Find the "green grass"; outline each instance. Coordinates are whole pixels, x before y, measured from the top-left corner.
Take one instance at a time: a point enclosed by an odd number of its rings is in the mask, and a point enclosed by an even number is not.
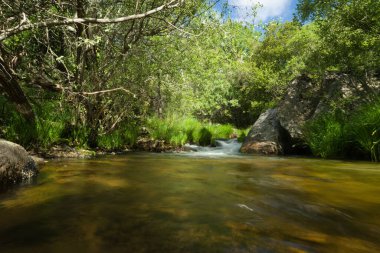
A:
[[[191,117],[178,117],[172,116],[164,119],[160,119],[155,117],[148,119],[147,123],[147,127],[151,138],[158,140],[163,140],[175,146],[183,145],[186,143],[191,143],[204,146],[213,145],[216,139],[225,138],[229,138],[236,130],[230,125],[213,124],[201,122]]]
[[[66,141],[61,138],[62,130],[63,132],[65,126],[63,122],[59,121],[45,120],[42,120],[42,119],[38,121],[37,126],[37,139],[38,145],[42,148],[47,148],[53,144],[58,143],[64,142]]]
[[[328,114],[320,117],[307,124],[305,128],[305,135],[307,143],[311,149],[314,155],[319,156],[323,158],[330,158],[343,156],[344,150],[344,146],[347,141],[344,131],[344,124],[337,116],[332,114]]]
[[[216,124],[212,124],[214,125],[209,125],[207,128],[211,134],[212,138],[211,139],[211,143],[214,144],[216,139],[228,139],[234,133],[234,129],[232,125],[226,124],[227,125]]]
[[[106,133],[99,136],[98,143],[99,148],[101,148],[107,150],[119,150],[124,149],[127,147],[131,147],[135,145],[137,141],[138,135],[139,133],[138,128],[139,127],[134,124],[123,124],[116,130],[110,133]]]
[[[371,160],[376,161],[380,161],[380,98],[373,103],[367,105],[359,109],[352,117],[348,124],[347,129],[351,135],[353,140],[358,143],[363,151],[370,154]]]
[[[244,129],[239,129],[237,130],[238,142],[242,142],[240,143],[244,142],[245,138],[248,136],[249,130],[250,132],[251,127]]]
[[[347,158],[361,157],[370,159],[373,161],[380,161],[380,99],[378,99],[364,106],[363,106],[350,115],[334,114],[326,114],[306,124],[304,131],[307,143],[310,147],[314,155],[326,158],[342,157]]]

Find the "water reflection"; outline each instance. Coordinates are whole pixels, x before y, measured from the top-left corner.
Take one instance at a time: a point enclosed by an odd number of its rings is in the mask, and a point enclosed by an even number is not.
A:
[[[376,164],[300,159],[283,159],[256,157],[243,157],[199,158],[177,155],[147,154],[131,154],[126,156],[110,157],[104,159],[52,162],[44,168],[35,185],[20,188],[0,196],[0,252],[376,252],[380,251],[380,214],[380,172]]]

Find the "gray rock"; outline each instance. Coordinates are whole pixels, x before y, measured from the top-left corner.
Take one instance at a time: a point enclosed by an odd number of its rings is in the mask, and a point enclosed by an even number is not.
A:
[[[19,145],[5,140],[0,139],[0,184],[6,184],[22,182],[24,180],[30,179],[32,177],[37,174],[37,168],[35,163],[33,159],[29,155],[25,149]]]
[[[377,96],[379,92],[378,83],[375,79],[369,82],[365,82],[352,78],[346,74],[338,74],[329,74],[320,82],[313,81],[304,74],[295,79],[289,86],[286,94],[278,106],[278,116],[281,126],[287,130],[292,138],[293,142],[300,142],[304,139],[303,128],[306,122],[317,117],[322,114],[333,110],[336,108],[346,112],[351,112],[363,104],[370,102],[372,98]]]
[[[252,153],[270,155],[274,155],[283,154],[286,149],[287,133],[284,131],[279,122],[277,109],[270,109],[260,115],[260,116],[253,126],[241,147],[240,151],[244,153]]]
[[[303,139],[302,129],[306,121],[313,117],[315,111],[320,101],[321,94],[321,90],[317,84],[313,83],[309,77],[303,75],[292,81],[288,88],[284,98],[279,104],[278,109],[278,118],[281,126],[288,132],[292,139]]]
[[[277,108],[269,110],[260,115],[259,119],[256,121],[241,148],[241,152],[250,153],[275,154],[304,154],[309,152],[309,148],[305,145],[303,130],[305,123],[317,117],[322,114],[338,108],[347,113],[353,111],[363,104],[369,102],[380,94],[380,82],[376,79],[367,80],[366,82],[352,78],[346,74],[338,74],[329,74],[320,82],[314,81],[306,75],[301,75],[291,82],[284,97],[279,104]]]

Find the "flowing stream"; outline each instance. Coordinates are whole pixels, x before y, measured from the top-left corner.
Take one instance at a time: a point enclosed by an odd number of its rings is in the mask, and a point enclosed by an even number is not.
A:
[[[220,143],[219,147],[212,149],[202,149],[184,154],[163,154],[133,153],[121,156],[110,156],[94,159],[50,161],[43,169],[33,184],[15,188],[0,194],[0,252],[26,252],[31,253],[70,252],[160,252],[164,253],[179,252],[217,252],[228,253],[259,252],[327,252],[380,252],[380,166],[374,163],[335,161],[326,161],[314,159],[275,157],[245,156],[236,154],[239,145],[233,141]]]
[[[211,157],[216,156],[223,156],[240,155],[239,151],[242,144],[237,141],[237,139],[231,139],[229,140],[217,140],[215,141],[216,147],[204,147],[195,145],[191,145],[187,144],[184,147],[193,152],[186,153],[188,154],[186,155],[193,156],[207,156]]]

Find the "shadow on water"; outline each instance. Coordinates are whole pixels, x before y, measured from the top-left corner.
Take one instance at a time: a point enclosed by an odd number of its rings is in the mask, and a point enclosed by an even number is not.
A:
[[[52,162],[42,172],[35,185],[21,188],[0,196],[0,252],[302,252],[377,252],[380,248],[380,218],[378,214],[380,207],[380,171],[374,170],[373,165],[357,163],[353,164],[314,160],[235,157],[193,159],[187,156],[152,154],[132,154],[125,156],[91,160]],[[359,167],[365,170],[354,170]]]

